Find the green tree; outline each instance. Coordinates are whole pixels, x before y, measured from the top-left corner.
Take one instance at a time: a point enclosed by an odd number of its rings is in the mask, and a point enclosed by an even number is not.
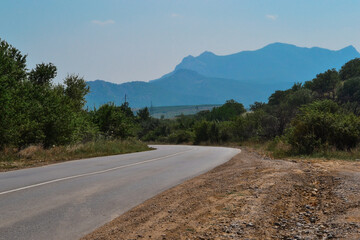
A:
[[[330,69],[332,70],[327,70],[326,72],[318,74],[312,81],[309,81],[304,84],[304,87],[318,93],[320,97],[325,97],[334,99],[335,95],[335,90],[338,85],[340,82],[340,78],[339,73],[335,70],[337,69]]]
[[[342,67],[339,73],[340,75],[341,80],[345,80],[356,77],[360,77],[360,58],[356,58],[352,60],[351,60],[342,66]]]
[[[123,111],[121,107],[116,106],[113,104],[103,104],[99,109],[95,111],[94,117],[94,121],[99,128],[101,132],[105,133],[106,136],[112,138],[121,138],[123,139],[134,135],[135,128],[134,124],[133,119],[128,117]]]
[[[26,81],[26,55],[22,55],[20,51],[9,44],[5,41],[0,39],[0,127],[0,148],[2,148],[6,145],[12,144],[12,145],[16,144],[19,138],[19,133],[22,123],[26,117],[23,112],[25,108],[26,104],[24,93],[23,91],[27,91],[22,82]]]
[[[255,101],[253,105],[252,103],[250,106],[250,110],[253,111],[259,110],[264,108],[266,105],[267,104],[263,102],[259,102]]]
[[[85,80],[77,75],[69,75],[65,78],[64,82],[66,86],[65,91],[65,95],[69,98],[71,106],[72,105],[74,109],[74,110],[79,111],[84,107],[85,103],[85,98],[86,94],[90,92],[89,86],[87,85]]]
[[[209,122],[204,120],[197,122],[194,126],[194,130],[195,136],[194,143],[197,144],[202,143],[200,142],[205,142],[209,140],[209,134],[208,136],[209,128]]]
[[[148,121],[150,119],[150,115],[149,111],[147,107],[146,107],[142,109],[140,109],[137,113],[137,115],[141,122],[142,121]]]
[[[293,117],[297,114],[299,107],[303,105],[312,102],[314,97],[310,89],[301,88],[295,91],[291,89],[284,91],[277,91],[270,96],[268,105],[263,108],[264,111],[273,116],[277,119],[276,123],[277,129],[275,135],[281,135],[284,131],[290,122]]]
[[[212,122],[209,127],[208,132],[208,136],[211,143],[218,143],[220,140],[220,130],[218,124],[219,123],[213,122]]]
[[[325,100],[321,101],[317,101],[300,108],[300,112],[292,122],[291,126],[287,130],[286,137],[296,153],[300,153],[307,154],[311,153],[315,150],[330,147],[335,147],[341,150],[354,148],[359,143],[360,123],[360,119],[353,114],[344,113],[338,104],[330,100]]]
[[[205,115],[206,120],[213,121],[213,120],[222,121],[226,121],[231,119],[246,112],[246,110],[243,105],[244,104],[239,103],[232,99],[227,101],[226,102],[226,103],[219,107],[213,108],[212,111],[207,113],[206,115],[206,112],[199,113]]]
[[[31,70],[29,74],[29,79],[33,84],[43,86],[49,86],[51,83],[52,79],[53,79],[56,77],[57,73],[57,68],[51,63],[47,64],[43,63],[36,65],[35,69]]]
[[[360,103],[360,77],[356,77],[345,81],[342,87],[339,89],[338,94],[339,100],[345,103],[348,102],[356,102]]]

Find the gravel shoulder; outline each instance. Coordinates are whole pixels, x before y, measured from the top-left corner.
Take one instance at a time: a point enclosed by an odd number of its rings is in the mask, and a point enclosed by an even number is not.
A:
[[[242,152],[226,163],[204,174],[168,190],[150,199],[89,234],[81,239],[217,239],[360,239],[360,162],[312,160],[275,160],[269,159],[249,150],[242,149]]]

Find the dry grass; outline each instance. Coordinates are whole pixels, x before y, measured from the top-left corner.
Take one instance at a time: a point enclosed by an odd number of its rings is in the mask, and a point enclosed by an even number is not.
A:
[[[40,145],[32,145],[28,147],[23,149],[18,152],[19,157],[22,158],[31,159],[36,153],[40,151],[44,151],[43,147]]]
[[[103,141],[89,142],[84,144],[80,144],[65,146],[56,146],[46,149],[39,145],[32,145],[19,151],[14,148],[5,148],[0,154],[0,171],[8,171],[23,168],[40,166],[58,162],[66,161],[85,158],[120,154],[150,150],[150,149],[146,144],[136,140],[115,140],[111,141]]]
[[[297,154],[293,152],[290,145],[279,139],[271,141],[250,141],[242,142],[241,146],[249,148],[247,149],[252,149],[264,156],[274,159],[308,159],[337,160],[356,161],[360,161],[360,146],[356,148],[352,149],[348,151],[341,151],[334,148],[323,149],[315,150],[312,154],[306,155]]]

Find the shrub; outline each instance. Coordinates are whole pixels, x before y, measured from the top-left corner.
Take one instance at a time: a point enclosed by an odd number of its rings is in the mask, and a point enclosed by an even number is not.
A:
[[[287,139],[295,152],[303,154],[309,154],[318,149],[331,147],[335,147],[340,150],[346,149],[348,150],[356,146],[359,142],[360,120],[354,114],[348,113],[343,113],[337,103],[330,100],[326,100],[322,101],[317,101],[300,108],[300,112],[291,123],[291,126],[287,129],[286,134]]]
[[[170,134],[168,138],[168,142],[173,143],[179,144],[182,143],[188,143],[193,141],[194,137],[193,133],[191,131],[183,130],[178,130]]]
[[[204,142],[209,140],[208,130],[209,128],[209,122],[204,120],[203,121],[197,122],[194,126],[194,131],[195,135],[194,144],[199,144],[200,142]]]

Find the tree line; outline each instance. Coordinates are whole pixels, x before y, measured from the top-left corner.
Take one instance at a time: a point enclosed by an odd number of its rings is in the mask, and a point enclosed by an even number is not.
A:
[[[191,116],[180,116],[172,120],[159,120],[148,117],[141,120],[141,133],[138,137],[146,141],[153,141],[173,143],[192,143],[197,144],[202,143],[219,144],[229,142],[240,142],[249,140],[281,142],[289,146],[289,151],[293,154],[310,154],[316,151],[336,149],[334,150],[348,151],[358,146],[360,139],[360,59],[356,58],[343,65],[339,71],[331,69],[319,74],[313,79],[304,83],[296,83],[289,89],[276,91],[268,98],[268,102],[256,102],[250,106],[250,111],[246,111],[243,105],[233,100],[229,100],[223,105],[210,111],[203,111]],[[147,112],[146,108],[141,112]]]
[[[85,109],[85,95],[91,91],[82,77],[73,74],[66,77],[62,84],[54,84],[53,80],[57,73],[57,67],[50,63],[42,63],[30,70],[26,67],[26,55],[0,38],[0,149],[7,147],[23,148],[30,145],[38,144],[47,148],[57,145],[65,145],[104,139],[121,139],[134,138],[149,142],[205,144],[218,144],[251,140],[283,142],[290,146],[290,151],[296,154],[307,154],[323,149],[349,150],[356,147],[360,141],[360,59],[354,59],[346,63],[339,71],[331,69],[319,74],[313,79],[304,83],[296,83],[289,89],[282,91],[276,91],[268,98],[268,102],[254,102],[247,111],[241,103],[230,100],[221,106],[208,111],[202,111],[193,115],[179,116],[174,119],[156,119],[151,117],[148,108],[144,108],[134,114],[127,102],[118,107],[112,103],[105,104],[97,109]]]

